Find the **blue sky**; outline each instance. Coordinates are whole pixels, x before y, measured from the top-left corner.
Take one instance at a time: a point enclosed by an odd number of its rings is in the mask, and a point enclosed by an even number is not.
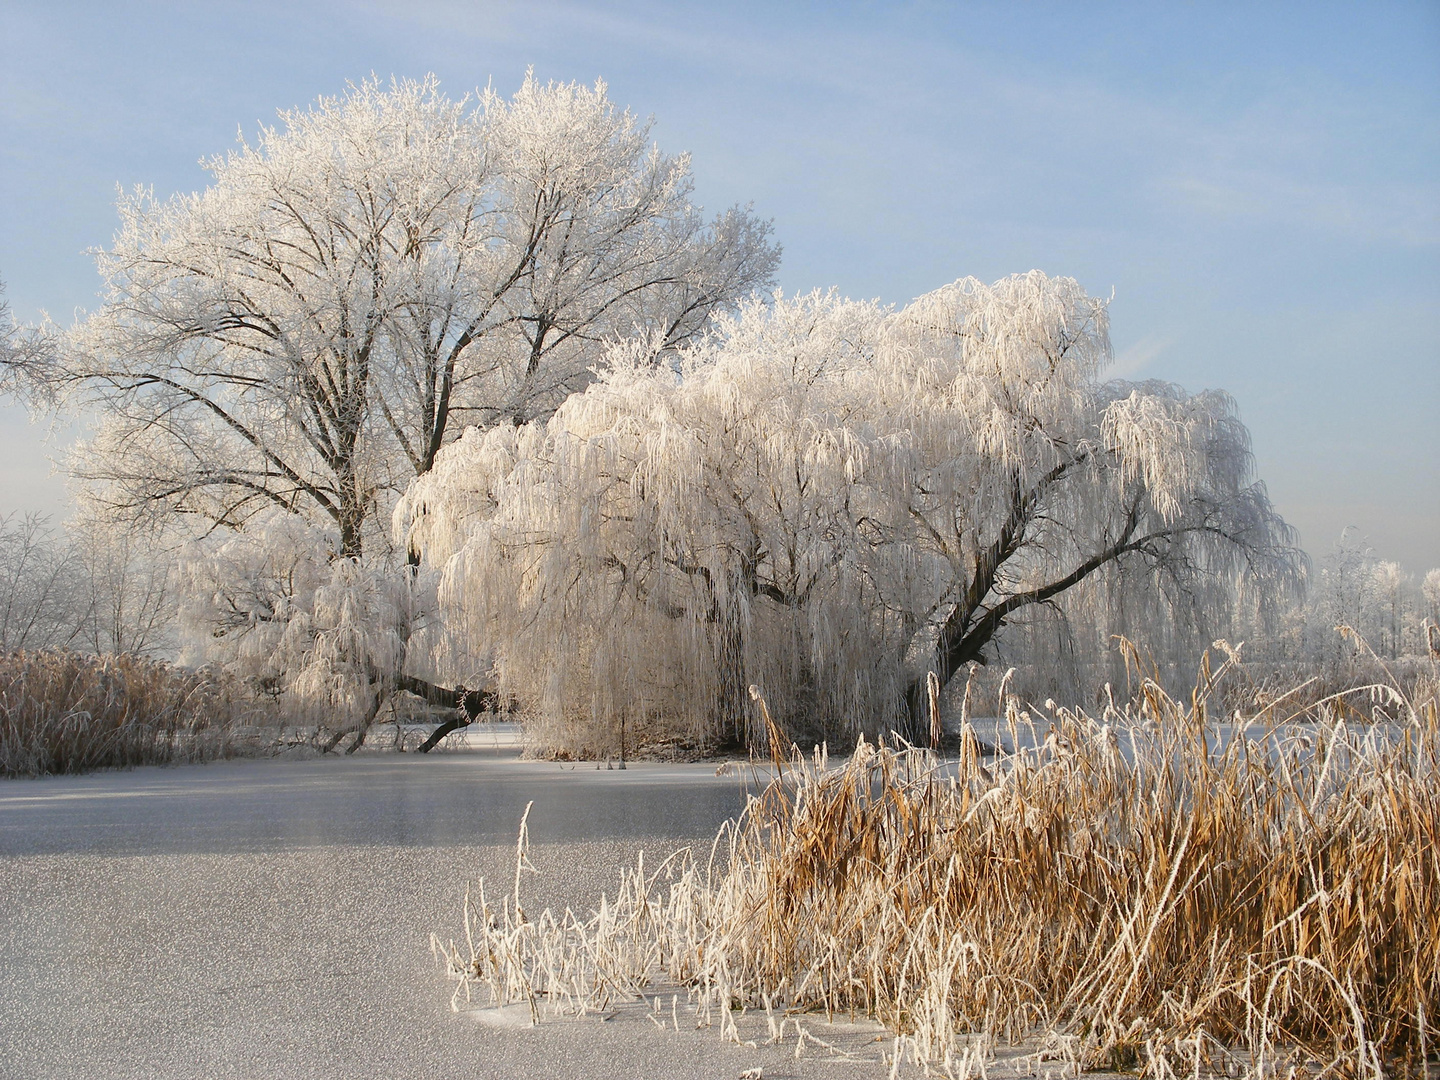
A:
[[[0,271],[17,317],[30,321],[44,309],[63,324],[94,302],[98,279],[86,250],[111,239],[116,185],[150,184],[161,194],[204,186],[198,159],[223,151],[276,114],[368,76],[437,74],[453,96],[488,82],[511,93],[531,64],[541,79],[607,81],[613,101],[656,119],[654,135],[665,152],[691,151],[699,200],[712,209],[752,200],[786,248],[779,281],[788,293],[833,285],[846,294],[900,303],[965,274],[989,280],[1035,267],[1078,278],[1092,293],[1109,296],[1118,373],[1232,391],[1253,434],[1259,473],[1313,555],[1323,556],[1347,524],[1359,528],[1379,554],[1419,571],[1440,564],[1440,4],[868,4],[306,3],[0,3]],[[64,510],[63,486],[46,464],[61,448],[13,407],[0,411],[0,510]]]

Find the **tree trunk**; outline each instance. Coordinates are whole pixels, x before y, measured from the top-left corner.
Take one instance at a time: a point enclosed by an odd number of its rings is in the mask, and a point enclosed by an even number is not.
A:
[[[437,726],[431,734],[417,749],[417,753],[428,753],[447,736],[454,731],[469,726],[469,720],[458,715]]]
[[[726,605],[726,609],[719,612],[719,647],[717,661],[716,731],[719,737],[718,749],[727,751],[743,749],[746,744],[745,736],[748,689],[745,676],[743,629],[740,624],[739,614],[732,605]]]
[[[342,729],[329,739],[321,750],[325,753],[331,752],[346,735],[354,733],[355,738],[345,751],[347,755],[356,752],[365,741],[369,728],[383,705],[389,698],[391,691],[388,680],[383,680],[376,689],[374,699],[360,722],[347,728]]]
[[[969,615],[957,608],[945,621],[934,650],[933,670],[942,691],[958,670],[972,662],[985,663],[982,652],[1003,622],[998,619],[984,619],[974,627],[967,626]],[[929,735],[929,699],[928,682],[930,670],[909,682],[906,692],[906,701],[910,730],[903,734],[913,743]]]
[[[363,554],[363,538],[362,531],[364,507],[353,505],[353,500],[345,499],[337,519],[341,540],[341,549],[340,554],[342,558],[360,559]]]
[[[449,689],[412,676],[401,675],[396,678],[396,688],[415,694],[431,704],[452,708],[459,708],[464,691],[460,689]]]
[[[374,702],[359,725],[354,739],[345,751],[347,755],[355,753],[363,744],[367,736],[369,729],[380,709],[390,696],[390,690],[382,685],[381,689],[377,689]]]
[[[428,753],[444,738],[455,730],[469,726],[483,711],[510,712],[511,703],[502,701],[495,692],[487,690],[466,690],[462,687],[450,690],[407,676],[401,676],[401,687],[419,695],[432,703],[446,705],[457,709],[457,715],[439,725],[418,749],[418,753]]]
[[[456,709],[458,715],[440,724],[417,750],[426,754],[450,732],[469,725],[484,711],[507,713],[514,709],[513,701],[502,701],[493,690],[467,690],[463,687],[446,688],[412,676],[400,674],[379,689],[374,702],[361,722],[342,729],[333,735],[321,748],[324,753],[332,752],[347,735],[355,735],[355,739],[346,750],[347,754],[355,752],[362,746],[378,711],[394,690],[405,690],[435,705]]]

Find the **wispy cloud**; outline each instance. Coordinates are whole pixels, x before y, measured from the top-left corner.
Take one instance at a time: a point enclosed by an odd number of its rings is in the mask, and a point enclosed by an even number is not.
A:
[[[1104,374],[1112,379],[1128,379],[1141,372],[1152,362],[1175,344],[1178,338],[1164,335],[1147,335],[1124,349],[1116,355],[1112,364]]]
[[[1163,176],[1158,183],[1165,197],[1190,211],[1225,220],[1250,220],[1315,230],[1360,241],[1424,247],[1440,243],[1440,185],[1372,182],[1363,186],[1308,181],[1280,170],[1242,169],[1218,167],[1194,173]]]

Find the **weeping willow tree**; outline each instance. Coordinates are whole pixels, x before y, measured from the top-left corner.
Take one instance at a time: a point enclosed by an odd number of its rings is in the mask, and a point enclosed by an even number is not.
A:
[[[1102,383],[1110,353],[1106,307],[1071,280],[1032,272],[988,285],[966,278],[895,310],[819,294],[747,304],[713,334],[666,361],[649,341],[616,346],[595,384],[568,399],[548,422],[465,434],[414,484],[396,511],[396,527],[411,547],[444,571],[441,598],[456,631],[494,653],[501,681],[549,727],[540,738],[579,749],[609,748],[626,728],[657,728],[713,744],[744,741],[755,724],[747,689],[756,685],[790,736],[839,736],[918,724],[930,671],[944,684],[972,661],[983,662],[1002,626],[1116,567],[1148,576],[1173,597],[1199,597],[1207,582],[1238,575],[1269,591],[1292,581],[1301,563],[1290,533],[1253,477],[1248,435],[1228,394],[1190,394],[1164,383]]]

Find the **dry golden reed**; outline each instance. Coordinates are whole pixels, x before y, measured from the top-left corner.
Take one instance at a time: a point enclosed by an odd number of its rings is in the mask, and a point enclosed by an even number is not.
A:
[[[624,874],[619,896],[586,917],[525,914],[518,885],[500,907],[467,902],[465,945],[444,949],[464,994],[485,989],[493,1002],[530,1001],[532,1011],[585,1012],[665,978],[689,987],[699,1021],[715,1018],[733,1038],[735,1007],[870,1014],[891,1028],[914,1061],[953,1076],[972,1071],[974,1047],[1039,1040],[1078,1067],[1267,1077],[1420,1075],[1440,1045],[1440,734],[1434,698],[1419,703],[1388,687],[1367,687],[1288,716],[1281,700],[1240,728],[1208,714],[1202,690],[1182,705],[1147,681],[1132,708],[1100,719],[1061,709],[1041,722],[1011,705],[1006,718],[1011,749],[988,760],[967,724],[958,762],[906,747],[861,746],[838,768],[795,755],[740,820],[725,827],[707,864],[681,853],[650,875],[641,866]],[[1357,723],[1364,702],[1399,722]]]
[[[183,670],[160,661],[126,655],[90,656],[58,651],[0,654],[0,775],[9,777],[83,772],[93,769],[206,760],[232,753],[244,742],[236,735],[236,704],[228,686],[208,673]]]

